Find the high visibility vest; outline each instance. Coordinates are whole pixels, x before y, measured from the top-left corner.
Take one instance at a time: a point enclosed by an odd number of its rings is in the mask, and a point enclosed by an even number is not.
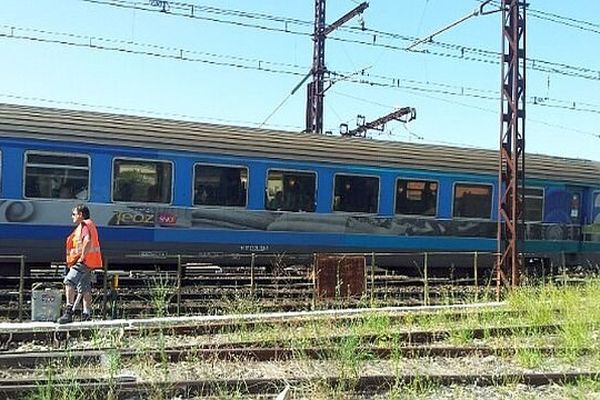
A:
[[[83,239],[81,236],[82,227],[87,225],[90,235],[90,244],[87,252],[82,262],[90,269],[98,269],[102,268],[102,257],[96,225],[90,218],[81,222],[66,239],[66,262],[68,267],[75,265],[79,259],[82,253]]]

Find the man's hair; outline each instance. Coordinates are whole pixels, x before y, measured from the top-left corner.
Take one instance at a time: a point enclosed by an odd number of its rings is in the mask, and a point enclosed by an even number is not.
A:
[[[89,219],[90,217],[90,212],[88,207],[83,204],[78,204],[74,209],[77,213],[81,213],[84,219]]]

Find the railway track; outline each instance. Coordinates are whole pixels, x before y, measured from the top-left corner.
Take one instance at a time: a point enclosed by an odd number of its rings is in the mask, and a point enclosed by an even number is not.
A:
[[[462,328],[447,330],[435,330],[400,332],[392,332],[385,334],[347,335],[339,335],[312,337],[303,338],[303,343],[308,346],[312,345],[317,346],[321,345],[325,342],[334,344],[343,342],[350,339],[363,343],[387,343],[392,342],[398,346],[410,346],[416,344],[429,344],[439,342],[454,337],[467,337],[473,339],[478,339],[496,337],[503,337],[536,333],[554,334],[561,329],[561,325],[528,325],[480,328],[476,329]],[[2,334],[1,339],[2,350],[8,350],[26,342],[34,342],[38,345],[42,345],[54,347],[66,347],[70,341],[77,339],[89,340],[93,335],[97,335],[97,331],[87,330],[71,330],[69,331],[37,332],[18,332],[7,334]],[[230,342],[218,344],[197,344],[184,350],[172,350],[182,352],[196,350],[210,350],[216,348],[226,350],[233,348],[286,348],[291,344],[286,340],[271,339],[263,341],[254,340],[242,342]],[[122,337],[127,336],[160,334],[177,337],[191,336],[197,338],[199,334],[206,334],[207,330],[199,330],[195,327],[180,327],[160,328],[123,329],[118,334]],[[0,354],[0,365],[5,357],[17,356],[19,353]],[[103,351],[110,351],[106,347]]]
[[[317,296],[313,286],[304,283],[291,285],[268,285],[257,288],[228,286],[203,287],[199,286],[183,287],[180,293],[171,288],[164,289],[158,297],[153,297],[152,291],[147,288],[125,287],[116,291],[116,310],[111,310],[111,299],[115,297],[108,291],[105,298],[99,291],[95,295],[95,313],[101,318],[103,308],[106,316],[114,315],[119,318],[146,317],[146,316],[216,314],[255,310],[263,312],[288,311],[302,311],[314,309],[360,307],[367,305],[406,306],[414,306],[423,305],[425,301],[430,305],[436,305],[470,303],[477,298],[492,298],[491,290],[466,286],[441,284],[429,287],[426,298],[422,286],[376,286],[369,290],[361,297],[342,297],[328,299]],[[17,320],[19,316],[19,293],[13,290],[0,290],[0,320],[11,321]],[[21,315],[27,316],[31,314],[31,303],[25,302],[22,306]],[[31,298],[31,291],[27,290],[22,296],[26,299]],[[107,302],[104,309],[102,305],[104,298]]]
[[[182,301],[179,305],[172,303],[159,307],[152,305],[150,300],[133,302],[117,305],[115,319],[121,319],[142,318],[183,315],[221,315],[227,313],[242,311],[252,311],[268,313],[275,312],[298,312],[316,309],[336,309],[365,307],[369,302],[362,299],[348,299],[321,301],[316,304],[311,300],[303,299],[290,299],[285,297],[272,299],[255,299],[243,298],[239,299],[191,300]],[[384,300],[374,302],[391,307],[414,307],[423,305],[422,299],[409,297]],[[16,306],[0,307],[0,315],[5,315],[4,322],[18,321],[19,312]],[[444,298],[437,298],[433,296],[428,301],[430,306],[444,305],[448,304],[448,300]],[[25,306],[22,313],[28,318],[31,314],[31,306]],[[456,299],[455,304],[469,303],[465,299]],[[111,308],[107,307],[106,312],[107,318],[111,318]],[[96,318],[102,319],[102,310],[94,314]]]
[[[94,350],[49,351],[0,353],[0,367],[13,370],[29,370],[52,365],[87,366],[105,364],[108,357],[117,357],[122,362],[143,358],[149,360],[177,363],[183,361],[209,361],[213,360],[234,361],[242,360],[262,362],[273,361],[285,361],[300,357],[315,360],[331,359],[337,356],[339,349],[335,347],[306,347],[300,348],[278,347],[248,347],[249,343],[238,343],[227,347],[205,348],[198,346],[184,346],[176,348],[145,350],[142,355],[138,349],[121,349],[109,348]],[[568,352],[569,348],[545,347],[518,347],[458,346],[438,345],[434,346],[420,345],[405,345],[400,347],[377,347],[365,346],[356,350],[368,355],[369,359],[389,359],[393,357],[411,358],[432,357],[458,358],[463,357],[513,356],[520,353],[532,353],[547,356],[559,355]],[[594,354],[597,349],[587,348],[578,350],[579,355]]]
[[[334,310],[283,313],[257,314],[226,316],[171,317],[128,320],[97,321],[59,325],[52,323],[31,323],[27,324],[9,323],[0,323],[0,350],[17,346],[21,343],[29,341],[51,345],[77,338],[87,338],[102,331],[120,330],[121,335],[136,336],[152,333],[164,333],[184,336],[233,332],[241,329],[248,330],[269,326],[298,326],[326,320],[347,323],[376,314],[390,323],[408,323],[418,316],[422,318],[429,316],[451,320],[459,320],[476,314],[481,318],[518,316],[521,312],[505,309],[502,303],[488,303],[477,305],[438,306],[420,307],[390,307],[373,310],[369,309]],[[397,333],[397,340],[416,341],[439,334],[433,331],[413,332]],[[473,330],[472,335],[479,336],[491,334],[494,328]],[[527,329],[515,327],[513,329]]]
[[[171,318],[124,321],[100,321],[59,326],[52,324],[0,324],[0,335],[9,335],[24,342],[35,340],[38,347],[43,343],[43,336],[62,341],[63,351],[50,346],[34,351],[0,351],[0,397],[10,399],[44,395],[48,398],[130,399],[161,398],[195,398],[207,396],[244,399],[272,398],[287,387],[291,387],[292,399],[337,398],[363,400],[381,395],[382,399],[394,392],[462,387],[472,390],[477,387],[490,391],[513,385],[540,386],[542,393],[587,381],[598,382],[600,374],[593,361],[600,353],[596,345],[574,349],[562,347],[552,340],[564,327],[562,321],[555,324],[514,325],[508,322],[522,318],[521,312],[497,305],[429,307],[376,310],[351,310],[259,315]],[[329,333],[313,335],[305,332],[301,338],[288,338],[285,329],[298,329],[316,323],[325,323]],[[533,356],[541,360],[560,360],[555,367],[522,367],[516,360]],[[367,325],[395,321],[381,332],[371,333],[353,329],[367,316]],[[548,338],[545,345],[510,345],[513,336]],[[116,340],[107,346],[99,347],[103,342],[86,341],[91,334],[101,337],[114,335]],[[460,325],[472,321],[484,321],[488,318],[505,323],[487,327]],[[424,329],[419,325],[438,320],[449,324],[436,329]],[[264,336],[266,326],[278,330],[279,336]],[[561,357],[568,353],[575,359],[567,362]],[[467,338],[456,346],[452,338]],[[314,391],[325,391],[326,395],[316,396]],[[340,334],[334,327],[346,329]]]
[[[77,394],[90,396],[97,398],[111,394],[113,399],[145,399],[150,394],[159,391],[166,396],[182,398],[190,398],[196,396],[214,396],[225,392],[240,393],[246,395],[276,395],[287,387],[304,387],[318,385],[352,388],[356,392],[364,394],[374,394],[388,391],[395,385],[427,384],[445,387],[456,385],[492,386],[502,382],[509,382],[531,386],[554,385],[564,385],[574,383],[587,379],[597,380],[600,372],[589,372],[508,374],[495,375],[491,374],[452,374],[423,376],[417,375],[382,375],[364,376],[357,378],[334,378],[260,379],[193,380],[157,382],[137,382],[134,377],[121,376],[110,379],[73,379],[66,381],[60,381],[45,379],[27,379],[0,381],[0,392],[6,399],[18,399],[32,394],[44,387],[51,387],[45,393],[70,389]]]

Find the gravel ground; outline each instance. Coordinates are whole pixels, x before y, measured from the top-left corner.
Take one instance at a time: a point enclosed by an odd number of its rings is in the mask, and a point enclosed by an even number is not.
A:
[[[389,375],[431,376],[453,374],[508,374],[578,372],[600,371],[600,360],[596,354],[581,356],[571,360],[565,357],[549,356],[538,357],[533,368],[526,368],[518,357],[484,356],[474,356],[459,358],[442,357],[404,358],[389,360],[374,360],[366,353],[358,355],[351,348],[337,360],[312,360],[300,358],[287,361],[259,362],[242,360],[227,362],[217,360],[180,362],[176,364],[164,364],[144,358],[143,351],[140,347],[140,359],[126,362],[113,374],[134,377],[141,381],[216,379],[285,379],[304,378],[318,380],[322,378]],[[473,385],[441,387],[423,382],[394,388],[386,394],[364,396],[335,391],[318,384],[303,388],[295,388],[291,399],[332,400],[437,399],[547,399],[551,400],[568,399],[600,399],[600,382],[584,382],[577,385],[564,386],[552,385],[540,387],[532,387],[506,382],[494,387],[478,387]],[[57,374],[66,377],[99,377],[108,375],[108,365],[66,370],[57,369]],[[0,371],[0,377],[4,379],[47,376],[44,369],[26,373],[19,371]],[[213,341],[220,342],[213,334],[196,338],[165,337],[167,345],[183,344],[181,340]],[[546,339],[537,336],[532,342],[550,344],[556,339],[549,334]],[[219,398],[257,399],[262,397],[233,395]],[[482,345],[489,341],[498,343],[503,340],[487,339],[469,343]],[[145,339],[155,341],[153,347],[157,346],[157,337]],[[108,345],[111,338],[105,338]]]
[[[358,374],[362,376],[385,375],[409,375],[418,376],[460,374],[506,374],[582,372],[599,370],[599,361],[593,357],[580,357],[575,366],[563,359],[555,357],[546,357],[540,366],[534,369],[525,368],[513,360],[494,356],[482,357],[455,358],[437,357],[412,359],[356,361],[324,360],[299,360],[264,362],[256,362],[240,360],[236,362],[210,361],[197,362],[189,361],[167,366],[169,379],[257,379],[266,378],[281,379],[304,378],[319,378],[341,376],[352,377]],[[127,373],[135,376],[142,380],[158,378],[163,367],[155,362],[146,362],[142,360],[135,364],[129,364],[125,366]]]
[[[453,386],[441,388],[426,388],[419,390],[411,388],[397,388],[385,394],[368,394],[364,395],[356,394],[322,391],[311,389],[292,388],[289,400],[483,400],[563,400],[567,399],[580,400],[600,400],[600,388],[587,384],[565,387],[554,385],[539,387],[533,387],[519,384],[513,385],[490,387],[466,386]],[[230,397],[240,400],[273,400],[274,396],[261,396],[234,396]],[[225,398],[221,397],[195,397],[192,399],[213,400]],[[171,400],[184,400],[184,397],[175,397]]]
[[[447,357],[401,358],[393,360],[374,360],[365,355],[366,360],[350,357],[334,360],[313,360],[300,358],[286,361],[255,362],[242,359],[231,362],[217,360],[197,360],[185,361],[174,364],[163,364],[147,359],[141,354],[137,360],[128,360],[122,367],[122,374],[135,376],[142,380],[151,380],[160,379],[162,371],[167,371],[169,379],[176,380],[199,379],[250,379],[265,378],[282,379],[332,377],[339,376],[353,377],[358,374],[362,376],[379,375],[413,375],[417,376],[459,374],[506,374],[583,372],[600,370],[600,360],[594,356],[580,356],[574,363],[562,357],[544,357],[536,368],[526,368],[513,358],[507,358],[498,356],[451,358]],[[83,373],[87,370],[102,377],[108,373],[105,366],[78,369],[79,373]],[[16,375],[23,378],[23,371],[3,370],[0,374],[4,379]],[[32,375],[43,374],[44,370],[40,369],[36,372],[27,373]]]
[[[536,387],[518,384],[519,385],[512,385],[489,387],[467,386],[453,386],[441,388],[433,388],[419,392],[408,389],[403,390],[399,388],[398,392],[392,392],[382,395],[357,396],[350,399],[353,400],[398,400],[402,399],[437,400],[479,400],[483,399],[488,400],[531,400],[535,399],[546,400],[584,399],[589,400],[600,399],[600,388],[594,388],[584,384],[577,386],[567,386],[567,387],[555,385]],[[294,397],[294,400],[307,399],[309,397]]]

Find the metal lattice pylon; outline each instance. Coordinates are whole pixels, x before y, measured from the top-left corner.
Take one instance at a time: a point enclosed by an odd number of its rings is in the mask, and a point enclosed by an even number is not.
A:
[[[518,0],[502,0],[502,24],[503,52],[502,67],[499,174],[497,240],[498,238],[497,275],[497,294],[499,298],[503,287],[512,288],[518,285],[522,263],[518,249],[519,243],[523,238],[524,183],[525,177],[525,155],[526,49],[526,3]]]
[[[327,69],[325,65],[325,43],[327,35],[357,15],[363,12],[368,6],[368,2],[363,2],[334,22],[328,26],[325,21],[326,5],[326,0],[315,0],[315,17],[313,39],[314,43],[313,56],[313,62],[311,72],[313,81],[308,84],[307,93],[306,122],[306,127],[305,131],[319,134],[323,134],[323,113],[325,86],[325,78],[327,73]]]

